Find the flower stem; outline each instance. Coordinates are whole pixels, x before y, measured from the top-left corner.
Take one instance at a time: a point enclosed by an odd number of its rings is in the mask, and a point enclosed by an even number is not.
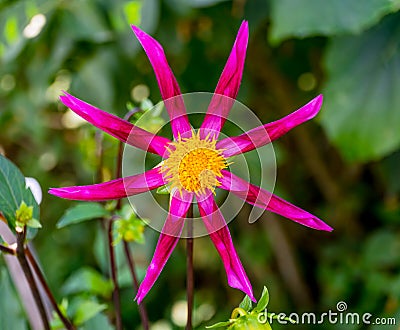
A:
[[[133,257],[131,252],[129,248],[129,244],[125,240],[123,241],[124,247],[124,251],[126,259],[127,259],[134,287],[137,293],[139,287],[139,283],[136,274],[135,269],[135,265]],[[122,176],[122,172],[124,144],[120,141],[118,149],[117,161],[115,175],[116,178],[120,178]],[[138,307],[142,325],[144,330],[149,330],[149,323],[148,316],[145,304],[142,302]],[[129,121],[133,115],[142,110],[136,107],[128,112],[124,117],[124,120]],[[120,210],[122,205],[122,201],[123,200],[119,199],[116,206],[116,210]]]
[[[192,330],[193,326],[192,325],[193,303],[194,297],[194,281],[193,258],[193,242],[194,244],[193,236],[193,206],[192,203],[188,210],[187,217],[188,238],[186,239],[187,255],[187,321],[186,330]]]
[[[17,228],[16,233],[17,241],[17,245],[16,252],[17,258],[20,264],[30,288],[34,299],[40,314],[43,324],[45,330],[51,330],[45,308],[32,272],[25,254],[25,247],[26,227],[23,228]]]
[[[2,245],[0,245],[0,251],[7,254],[16,255],[16,251],[13,249],[9,247]]]
[[[117,330],[122,330],[122,321],[120,303],[119,289],[117,277],[117,268],[114,248],[113,243],[112,226],[113,228],[113,217],[108,222],[108,231],[107,229],[108,237],[108,243],[110,263],[111,275],[112,280],[114,288],[112,294],[113,301],[115,310],[115,321]]]
[[[116,167],[115,174],[115,178],[120,178],[122,175],[123,155],[124,148],[124,144],[120,141],[118,148],[117,162]],[[141,110],[140,108],[135,107],[135,108],[126,113],[125,117],[124,115],[124,120],[129,121],[133,115]],[[120,209],[122,200],[118,198],[116,209]]]
[[[70,320],[63,314],[59,308],[57,303],[49,287],[39,266],[28,246],[25,249],[25,253],[40,283],[52,305],[57,314],[67,330],[74,330],[76,329]]]
[[[135,266],[132,255],[130,251],[128,242],[125,241],[123,242],[124,246],[124,250],[126,258],[127,259],[133,283],[133,285],[137,293],[139,286],[139,284],[135,270]],[[144,330],[149,330],[149,322],[146,308],[144,302],[141,302],[138,306],[142,325]]]

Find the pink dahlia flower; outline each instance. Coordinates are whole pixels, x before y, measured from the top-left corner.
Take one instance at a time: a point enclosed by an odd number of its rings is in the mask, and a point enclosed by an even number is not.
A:
[[[331,231],[331,227],[315,216],[297,207],[275,195],[236,176],[228,170],[229,158],[265,145],[278,138],[293,128],[314,117],[319,112],[322,102],[321,94],[296,111],[277,121],[260,126],[238,136],[218,139],[221,130],[237,95],[241,81],[248,41],[248,24],[245,20],[241,25],[231,52],[217,85],[201,127],[195,134],[191,128],[179,86],[167,61],[163,49],[159,43],[136,26],[131,27],[145,50],[155,73],[158,83],[170,120],[174,141],[151,133],[115,116],[82,101],[67,93],[59,98],[64,104],[87,121],[109,134],[124,142],[136,147],[158,155],[164,159],[161,165],[143,173],[98,184],[50,189],[51,194],[64,198],[75,200],[98,201],[118,199],[152,190],[167,184],[171,186],[171,194],[169,212],[155,250],[153,257],[137,293],[136,299],[139,304],[154,284],[175,247],[183,230],[187,212],[195,196],[199,211],[209,235],[221,258],[225,268],[229,285],[242,291],[254,300],[251,284],[234,247],[228,227],[214,199],[214,190],[218,188],[230,191],[241,199],[262,209],[271,211],[301,224],[318,230]]]

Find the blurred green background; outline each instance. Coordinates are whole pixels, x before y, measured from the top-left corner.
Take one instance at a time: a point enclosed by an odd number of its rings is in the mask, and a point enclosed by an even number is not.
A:
[[[87,1],[83,0],[0,0],[0,151],[15,163],[25,175],[35,177],[42,185],[44,197],[41,207],[42,228],[33,242],[43,269],[58,300],[95,299],[106,304],[110,303],[109,293],[88,282],[88,288],[75,288],[83,268],[89,267],[106,280],[108,275],[101,225],[95,220],[57,230],[55,225],[67,208],[79,204],[46,195],[47,188],[79,184],[89,184],[113,178],[118,144],[112,137],[102,136],[104,159],[100,162],[96,154],[100,134],[93,127],[78,121],[58,100],[61,90],[68,90],[75,96],[121,117],[133,106],[140,106],[146,97],[155,104],[160,100],[156,79],[146,56],[130,28],[130,24],[138,25],[162,44],[183,93],[214,90],[242,20],[249,20],[250,37],[243,79],[238,99],[256,113],[263,123],[278,119],[295,110],[321,92],[325,96],[321,112],[316,119],[295,129],[274,143],[278,165],[276,193],[319,217],[336,229],[331,233],[317,232],[266,212],[260,220],[251,225],[246,221],[250,208],[246,205],[230,227],[235,245],[252,282],[257,298],[266,284],[271,296],[270,311],[287,313],[305,311],[325,312],[330,309],[335,311],[337,302],[346,301],[349,311],[397,318],[398,326],[322,325],[327,329],[399,329],[400,317],[400,34],[400,0],[234,0],[230,1],[206,0]],[[231,311],[243,298],[241,292],[228,287],[223,266],[209,238],[195,240],[195,314],[199,328],[228,319]],[[185,298],[185,248],[183,240],[174,252],[157,282],[145,300],[154,329],[179,329],[182,302]],[[123,321],[126,329],[139,329],[139,315],[124,260],[119,255],[122,292]],[[11,310],[8,302],[17,298],[7,283],[7,274],[2,272],[0,311],[0,328],[13,330],[10,320],[22,316],[17,303]],[[145,244],[131,244],[140,277],[142,277],[153,252],[158,233],[147,227]],[[86,325],[85,329],[106,329],[108,308]],[[273,328],[313,329],[311,325],[278,326]],[[3,313],[6,303],[10,313]]]

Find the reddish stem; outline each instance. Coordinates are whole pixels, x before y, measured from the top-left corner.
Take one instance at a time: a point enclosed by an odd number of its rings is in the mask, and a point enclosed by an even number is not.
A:
[[[30,263],[30,264],[47,296],[54,309],[67,330],[74,330],[76,329],[72,323],[68,318],[66,318],[59,308],[57,303],[49,287],[39,266],[30,250],[28,246],[25,249],[25,253]]]
[[[138,291],[139,285],[139,284],[135,270],[135,266],[132,255],[129,248],[129,244],[125,241],[123,242],[124,246],[124,250],[126,258],[127,259],[134,287],[136,292]],[[144,302],[141,302],[138,307],[139,308],[139,312],[142,324],[144,330],[149,330],[149,322],[147,313],[146,308]]]
[[[193,308],[194,294],[194,280],[193,257],[193,245],[194,241],[192,236],[193,236],[193,205],[191,204],[188,211],[187,216],[188,234],[188,238],[186,239],[187,255],[187,321],[186,330],[193,330],[192,321]]]

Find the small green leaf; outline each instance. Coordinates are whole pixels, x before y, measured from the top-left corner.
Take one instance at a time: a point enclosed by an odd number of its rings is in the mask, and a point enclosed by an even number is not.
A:
[[[215,328],[226,327],[230,326],[233,323],[230,321],[227,321],[223,322],[219,322],[215,324],[210,326],[206,326],[207,329],[211,329]]]
[[[78,325],[80,325],[84,323],[94,317],[99,313],[107,308],[107,304],[101,304],[97,302],[91,300],[87,300],[82,302],[81,302],[77,308],[74,318],[74,323]]]
[[[90,293],[107,298],[110,298],[113,288],[112,282],[95,270],[91,268],[82,268],[69,277],[61,290],[66,294],[74,294],[82,292]]]
[[[9,44],[11,44],[15,42],[18,38],[19,37],[18,32],[18,24],[17,17],[13,16],[11,17],[9,17],[6,22],[4,31],[6,40],[7,40]]]
[[[61,228],[72,224],[76,224],[81,222],[95,219],[111,215],[100,203],[81,203],[67,210],[61,218],[57,224],[57,228]]]
[[[140,104],[140,109],[144,110],[142,111],[147,111],[153,108],[154,106],[151,100],[147,98],[143,100],[142,100]]]
[[[169,185],[165,185],[163,186],[162,186],[158,188],[157,187],[156,193],[159,194],[170,194],[170,187]]]
[[[123,8],[126,19],[129,24],[140,25],[141,19],[141,14],[142,2],[138,1],[130,1],[130,2],[125,3]]]
[[[153,133],[157,133],[162,127],[165,123],[164,119],[160,117],[155,117],[147,115],[145,117],[141,117],[141,119],[136,122],[136,125],[141,128]]]
[[[32,219],[34,218],[30,219],[27,223],[27,226],[33,228],[42,228],[42,226],[40,222],[36,219]]]
[[[257,305],[254,309],[255,312],[261,312],[265,310],[269,302],[269,294],[268,290],[266,286],[264,286],[262,294],[260,300],[259,300]]]
[[[249,296],[247,295],[246,295],[240,304],[239,307],[243,309],[247,312],[249,312],[251,310],[252,306],[252,302]]]
[[[114,330],[115,328],[110,323],[110,321],[108,317],[102,313],[99,313],[89,320],[82,326],[81,330],[91,330],[95,329],[106,330]]]
[[[52,315],[51,326],[51,330],[60,330],[65,329],[65,326],[61,320],[58,314],[53,310]],[[68,317],[67,312],[67,311],[69,307],[69,301],[65,298],[63,298],[60,304],[58,304],[59,309],[64,316]]]

